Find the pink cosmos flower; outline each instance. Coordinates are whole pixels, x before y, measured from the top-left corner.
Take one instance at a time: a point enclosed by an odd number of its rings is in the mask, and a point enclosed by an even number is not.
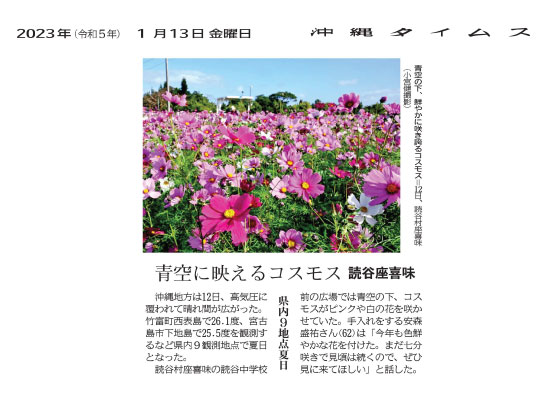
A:
[[[197,127],[199,123],[196,118],[196,114],[190,113],[180,112],[177,117],[177,121],[180,125],[188,127]],[[199,142],[196,143],[200,143],[200,140]]]
[[[236,168],[232,165],[228,164],[219,168],[217,172],[217,175],[229,182],[231,186],[235,187],[239,187],[240,185],[241,177],[236,172]]]
[[[364,179],[363,191],[368,196],[374,198],[369,204],[371,206],[387,201],[385,208],[396,201],[399,206],[400,204],[400,168],[391,165],[386,167],[381,171],[375,169],[370,171]]]
[[[165,148],[161,146],[159,146],[152,152],[151,152],[148,154],[149,158],[152,163],[160,159],[161,158],[165,158],[166,156]]]
[[[393,103],[389,104],[385,104],[384,106],[385,110],[390,114],[388,115],[395,115],[400,114],[400,105],[396,103]]]
[[[304,168],[302,172],[295,174],[290,177],[289,182],[288,191],[293,193],[297,193],[298,197],[302,197],[305,201],[309,202],[310,198],[316,197],[324,192],[324,186],[319,184],[322,178],[320,174],[314,172],[310,169]]]
[[[206,170],[199,175],[199,182],[202,186],[206,187],[211,186],[218,186],[218,184],[223,177],[213,170]]]
[[[189,237],[188,241],[191,248],[202,251],[209,252],[213,249],[213,245],[211,245],[219,239],[219,233],[212,234],[203,238],[200,237],[200,231],[197,227],[193,231],[194,236]]]
[[[224,148],[227,144],[227,141],[224,139],[219,139],[214,141],[213,146],[215,148],[220,149]]]
[[[270,183],[271,195],[279,199],[283,199],[287,197],[286,192],[288,192],[289,182],[290,176],[286,175],[282,179],[275,177]]]
[[[243,169],[253,170],[260,167],[261,164],[260,161],[259,157],[253,157],[255,158],[250,158],[244,161],[242,165]]]
[[[163,95],[162,93],[162,97],[166,100],[171,102],[173,98],[173,95],[168,91],[166,91]]]
[[[177,188],[173,188],[165,199],[165,203],[166,203],[164,207],[167,208],[177,205],[181,200],[185,193],[184,185],[183,187],[182,185]]]
[[[359,106],[360,100],[360,96],[354,93],[349,93],[351,94],[345,94],[340,97],[339,97],[338,101],[340,106],[344,108],[348,111],[350,111]]]
[[[332,136],[327,136],[320,139],[316,142],[317,148],[318,150],[323,151],[332,151],[336,149],[341,147],[341,145],[337,139],[334,136],[330,135]]]
[[[166,161],[164,157],[161,157],[152,164],[153,166],[151,170],[152,175],[155,180],[157,180],[165,178],[167,174],[167,170],[171,167],[171,161]]]
[[[288,247],[283,252],[302,252],[306,246],[303,242],[303,238],[302,233],[294,229],[290,229],[287,231],[280,230],[279,237],[276,241],[276,246],[281,247],[284,245]]]
[[[259,218],[256,216],[249,215],[245,223],[248,233],[251,233],[256,234],[260,236],[265,240],[268,233],[264,226],[261,222]]]
[[[339,178],[348,178],[352,176],[353,175],[349,172],[338,168],[338,166],[336,166],[332,169],[329,169],[330,172]]]
[[[218,195],[225,196],[225,191],[219,187],[215,187],[211,185],[206,185],[206,187],[194,192],[190,201],[189,202],[194,205],[198,204],[200,200],[200,202],[206,202],[214,196]]]
[[[247,241],[247,232],[244,227],[243,223],[249,214],[251,208],[252,196],[247,193],[242,195],[232,195],[229,199],[225,197],[217,195],[211,198],[209,205],[202,206],[202,214],[200,217],[202,224],[202,234],[207,235],[211,233],[231,231],[232,239],[233,244],[237,246],[241,243]]]
[[[215,153],[213,149],[212,148],[205,145],[202,145],[200,149],[202,158],[206,160],[206,159],[210,159],[214,157]]]
[[[379,155],[375,153],[371,152],[364,154],[364,161],[368,167],[371,167],[375,165],[379,160]]]
[[[186,106],[187,102],[186,98],[186,94],[179,97],[178,95],[173,95],[168,91],[161,95],[165,100],[169,101],[169,102],[177,104],[179,106]]]
[[[194,205],[198,204],[200,202],[198,201],[204,202],[208,201],[210,198],[210,196],[207,189],[203,187],[203,189],[196,191],[189,202]]]
[[[295,147],[288,146],[282,153],[278,159],[277,157],[277,161],[281,167],[282,171],[286,171],[287,169],[291,169],[294,171],[296,171],[303,168],[304,163],[301,159],[303,155],[294,148]]]
[[[145,179],[143,182],[143,192],[144,196],[143,199],[152,198],[156,199],[157,198],[161,195],[161,192],[155,191],[155,182],[153,179],[149,178],[150,179]]]
[[[210,125],[205,125],[201,127],[201,130],[202,134],[206,136],[210,136],[213,132],[213,127]]]

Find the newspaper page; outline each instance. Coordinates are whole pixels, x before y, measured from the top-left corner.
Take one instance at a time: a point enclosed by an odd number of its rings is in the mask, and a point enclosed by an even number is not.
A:
[[[556,126],[558,35],[551,2],[295,2],[119,2],[102,0],[91,3],[52,0],[5,3],[1,15],[4,181],[2,185],[2,381],[2,395],[346,395],[558,395],[558,267],[558,156],[559,132]]]

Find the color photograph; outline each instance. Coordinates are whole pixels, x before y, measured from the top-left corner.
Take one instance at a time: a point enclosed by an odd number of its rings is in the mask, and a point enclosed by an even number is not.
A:
[[[400,59],[180,59],[144,58],[143,65],[143,252],[294,253],[399,253],[400,246]]]

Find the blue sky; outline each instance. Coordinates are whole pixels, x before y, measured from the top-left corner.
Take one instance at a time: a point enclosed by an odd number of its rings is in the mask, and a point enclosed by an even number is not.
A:
[[[388,96],[388,102],[399,102],[400,72],[400,59],[169,59],[170,86],[179,87],[181,79],[185,76],[190,91],[199,91],[213,101],[218,97],[233,95],[249,95],[256,96],[262,94],[267,96],[278,91],[287,91],[293,93],[301,100],[312,102],[317,99],[327,102],[336,102],[342,94],[353,92],[359,94],[363,105],[369,105],[377,102],[381,96]],[[165,61],[161,58],[145,58],[143,62],[143,92],[158,88],[165,80]]]

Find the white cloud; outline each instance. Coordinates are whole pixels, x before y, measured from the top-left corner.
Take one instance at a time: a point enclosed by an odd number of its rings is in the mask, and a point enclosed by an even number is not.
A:
[[[367,103],[375,103],[383,96],[387,96],[391,98],[398,99],[400,92],[398,89],[390,89],[384,88],[386,89],[377,89],[368,91],[364,91],[360,93],[360,98],[362,102]]]
[[[339,80],[337,84],[341,86],[354,85],[358,83],[358,79],[352,79],[350,80]]]
[[[184,77],[186,80],[188,85],[207,85],[216,84],[221,81],[221,77],[216,75],[207,74],[203,72],[195,70],[183,70],[181,71],[173,71],[170,76],[170,80],[177,81],[181,81]]]

